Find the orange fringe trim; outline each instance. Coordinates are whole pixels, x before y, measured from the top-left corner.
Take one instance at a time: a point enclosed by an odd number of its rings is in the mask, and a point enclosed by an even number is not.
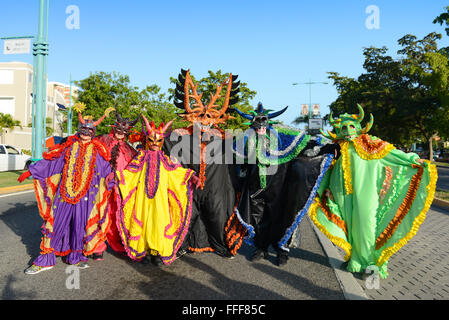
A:
[[[379,250],[389,239],[393,234],[401,222],[407,214],[409,212],[410,208],[416,197],[416,194],[419,187],[420,182],[421,182],[424,169],[421,167],[414,164],[412,167],[414,168],[418,168],[418,172],[412,177],[410,185],[407,193],[395,216],[376,241],[376,250]]]
[[[348,234],[346,225],[344,220],[340,219],[337,215],[333,214],[327,204],[327,200],[328,198],[325,192],[323,194],[320,200],[320,207],[325,215],[326,215],[327,219],[332,222],[336,225],[341,229],[343,230],[348,238]]]
[[[376,140],[372,140],[369,134],[364,134],[357,137],[354,141],[354,147],[356,151],[361,158],[365,160],[382,159],[392,150],[396,148],[393,145],[380,139]]]

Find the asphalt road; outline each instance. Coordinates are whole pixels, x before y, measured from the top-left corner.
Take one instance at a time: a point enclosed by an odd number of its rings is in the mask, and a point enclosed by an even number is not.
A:
[[[70,266],[57,259],[57,265],[51,270],[34,275],[25,275],[24,271],[39,253],[41,219],[38,213],[33,191],[20,194],[0,197],[0,300],[44,299],[61,300],[232,300],[338,300],[345,298],[330,264],[307,218],[301,224],[301,248],[292,249],[288,264],[280,268],[275,265],[275,255],[273,251],[267,259],[251,263],[248,259],[252,249],[244,245],[233,260],[225,259],[211,253],[186,255],[169,266],[158,267],[133,262],[108,250],[103,261],[89,261],[90,268],[79,271],[79,282]]]
[[[437,188],[449,191],[449,167],[442,167],[438,166],[437,169],[438,173]]]

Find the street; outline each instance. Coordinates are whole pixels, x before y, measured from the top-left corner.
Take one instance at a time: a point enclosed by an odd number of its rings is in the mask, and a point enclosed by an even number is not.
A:
[[[449,191],[449,167],[445,167],[439,166],[437,168],[438,172],[437,189],[440,189]]]
[[[108,250],[103,261],[89,261],[90,268],[79,271],[79,289],[75,288],[77,284],[73,277],[75,271],[57,257],[57,264],[53,269],[34,275],[25,275],[24,271],[39,253],[42,220],[39,216],[33,190],[23,193],[0,197],[0,287],[0,300],[41,299],[74,300],[118,299],[150,300],[340,300],[344,297],[334,272],[308,220],[304,219],[301,225],[301,248],[291,250],[290,258],[286,266],[280,268],[275,265],[275,255],[272,251],[268,260],[262,260],[253,263],[248,260],[252,249],[244,245],[234,259],[224,259],[212,253],[186,255],[169,266],[157,267],[133,262]]]

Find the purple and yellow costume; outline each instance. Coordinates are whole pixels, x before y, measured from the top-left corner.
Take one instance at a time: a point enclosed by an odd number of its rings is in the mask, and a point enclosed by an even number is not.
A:
[[[56,256],[66,256],[66,262],[70,264],[76,264],[82,261],[87,261],[87,256],[93,253],[99,244],[105,241],[110,222],[107,212],[108,198],[112,185],[106,185],[106,177],[112,172],[109,162],[110,154],[108,150],[102,143],[95,139],[83,145],[77,136],[70,136],[66,142],[57,146],[49,152],[43,155],[44,159],[32,164],[29,170],[34,179],[34,184],[39,211],[44,221],[42,228],[43,235],[40,247],[41,251],[40,255],[32,264],[42,267],[52,266],[56,264]]]

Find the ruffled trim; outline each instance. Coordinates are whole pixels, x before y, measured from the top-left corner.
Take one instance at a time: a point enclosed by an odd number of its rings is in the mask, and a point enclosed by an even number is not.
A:
[[[226,240],[229,250],[232,255],[235,255],[242,244],[245,238],[247,231],[246,225],[243,224],[239,218],[238,209],[237,209],[239,202],[241,194],[238,192],[236,203],[233,210],[233,213],[230,218],[229,218],[225,227]]]
[[[385,213],[389,211],[395,202],[396,202],[400,195],[399,185],[402,180],[404,179],[404,175],[405,167],[401,166],[400,166],[396,175],[392,182],[391,191],[389,196],[386,201],[379,209],[379,211],[377,215],[376,230],[376,234],[380,234],[379,230],[378,232],[379,226],[385,215]]]
[[[404,198],[394,217],[383,231],[376,240],[376,250],[379,250],[392,236],[399,225],[408,213],[414,201],[415,201],[417,192],[421,182],[424,170],[421,166],[413,165],[413,168],[417,168],[418,172],[412,177],[407,193]]]
[[[429,172],[430,180],[426,188],[428,194],[423,208],[419,215],[414,219],[411,229],[406,236],[392,246],[383,250],[376,264],[377,266],[381,266],[388,261],[388,259],[408,242],[412,238],[415,236],[420,226],[424,222],[427,213],[433,201],[435,193],[436,186],[436,182],[438,177],[436,166],[430,163],[430,161],[426,160],[427,167]]]
[[[349,156],[349,141],[345,141],[341,143],[341,164],[343,172],[344,182],[346,193],[346,195],[353,194],[352,181],[351,164]]]
[[[380,139],[372,140],[371,136],[367,134],[363,134],[358,137],[352,141],[355,149],[357,153],[362,159],[366,160],[370,160],[381,159],[390,153],[391,150],[396,149],[393,145]]]
[[[336,245],[343,249],[344,250],[346,254],[344,259],[347,261],[351,258],[352,247],[351,244],[342,238],[333,235],[329,232],[327,230],[318,220],[316,216],[317,216],[317,210],[322,208],[321,207],[320,201],[318,197],[316,197],[314,202],[311,206],[309,213],[309,216],[317,228],[328,238]]]
[[[320,173],[311,192],[305,205],[297,214],[292,225],[287,229],[285,234],[278,243],[278,246],[283,249],[288,251],[288,248],[285,247],[285,245],[292,235],[295,230],[298,226],[302,220],[305,214],[309,209],[315,197],[320,186],[321,182],[323,178],[330,166],[334,157],[330,154],[327,154],[325,158],[322,162],[320,166],[321,168]]]

